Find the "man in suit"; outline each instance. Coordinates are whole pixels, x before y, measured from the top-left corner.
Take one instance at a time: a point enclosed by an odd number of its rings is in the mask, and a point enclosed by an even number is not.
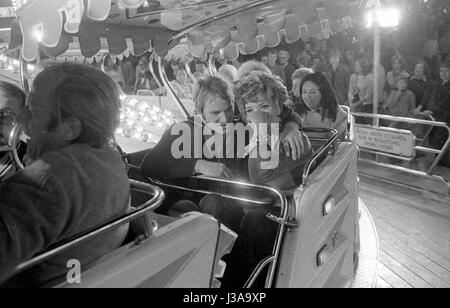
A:
[[[281,50],[278,54],[278,59],[280,64],[284,70],[286,78],[286,86],[289,92],[290,91],[291,91],[293,86],[292,77],[296,69],[293,65],[289,63],[290,58],[290,54],[289,52],[285,50]]]

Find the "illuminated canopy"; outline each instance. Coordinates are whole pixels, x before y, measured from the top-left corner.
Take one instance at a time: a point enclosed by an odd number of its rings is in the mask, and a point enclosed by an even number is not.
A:
[[[66,52],[71,44],[79,47],[83,56],[92,59],[105,45],[112,54],[119,55],[124,53],[141,54],[152,48],[161,56],[166,56],[170,50],[178,44],[181,38],[175,35],[187,30],[187,45],[190,53],[202,59],[208,51],[222,50],[227,59],[235,59],[241,54],[252,54],[266,47],[275,47],[284,39],[288,44],[301,39],[307,40],[311,37],[327,38],[332,34],[351,27],[352,18],[360,14],[360,0],[158,0],[30,0],[18,10],[16,20],[13,24],[10,50],[22,46],[22,57],[28,61],[35,61],[39,47],[50,57],[56,57]],[[169,39],[174,36],[178,38],[169,45]],[[210,22],[201,23],[210,19],[215,19]]]

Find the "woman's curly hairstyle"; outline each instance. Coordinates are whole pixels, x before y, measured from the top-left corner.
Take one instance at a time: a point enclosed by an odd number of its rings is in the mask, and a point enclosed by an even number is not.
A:
[[[278,103],[282,110],[283,105],[290,106],[293,104],[289,99],[289,94],[281,78],[261,71],[257,71],[252,73],[237,84],[235,96],[235,101],[245,125],[248,122],[245,107],[247,103],[256,102],[262,96],[267,98],[274,102]]]
[[[325,118],[328,118],[335,122],[337,117],[338,107],[339,107],[338,102],[336,96],[328,79],[323,73],[317,72],[318,73],[311,74],[305,77],[301,85],[301,91],[303,91],[303,87],[307,82],[311,82],[316,85],[317,85],[322,96],[321,101],[321,110],[322,120],[325,120]]]

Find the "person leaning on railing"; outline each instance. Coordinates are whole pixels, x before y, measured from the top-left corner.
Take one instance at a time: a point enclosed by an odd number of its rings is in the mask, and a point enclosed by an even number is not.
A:
[[[450,58],[440,66],[440,81],[431,86],[425,94],[422,103],[418,109],[420,111],[425,110],[422,114],[426,116],[433,115],[436,121],[443,122],[450,126]],[[448,134],[444,128],[435,128],[430,136],[431,144],[437,149],[441,149],[447,140]],[[440,164],[447,167],[450,167],[450,154],[447,152]]]

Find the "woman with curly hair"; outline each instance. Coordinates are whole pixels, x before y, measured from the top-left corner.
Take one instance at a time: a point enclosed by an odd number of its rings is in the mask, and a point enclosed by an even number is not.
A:
[[[250,179],[252,183],[265,185],[277,188],[289,194],[289,190],[297,187],[300,183],[304,165],[307,159],[311,157],[312,149],[307,137],[303,133],[301,141],[303,149],[301,159],[295,161],[287,155],[280,143],[272,141],[278,139],[274,134],[282,132],[284,124],[280,117],[284,105],[290,104],[287,90],[280,78],[263,72],[254,72],[237,85],[236,96],[236,103],[242,115],[243,120],[253,126],[253,133],[248,162]],[[262,208],[247,210],[242,218],[238,240],[228,262],[228,269],[222,282],[224,287],[241,287],[260,261],[271,254],[279,225],[267,219],[267,214],[280,215],[279,210],[274,207],[270,209]],[[261,150],[261,144],[269,144],[270,154],[265,157],[257,151],[257,147]],[[264,281],[257,281],[258,287],[263,286]],[[270,127],[267,129],[261,129],[266,125]]]
[[[301,86],[303,100],[308,109],[302,116],[304,128],[325,128],[336,129],[341,137],[346,134],[347,128],[347,115],[339,106],[334,92],[326,76],[321,73],[315,73],[305,77]]]

